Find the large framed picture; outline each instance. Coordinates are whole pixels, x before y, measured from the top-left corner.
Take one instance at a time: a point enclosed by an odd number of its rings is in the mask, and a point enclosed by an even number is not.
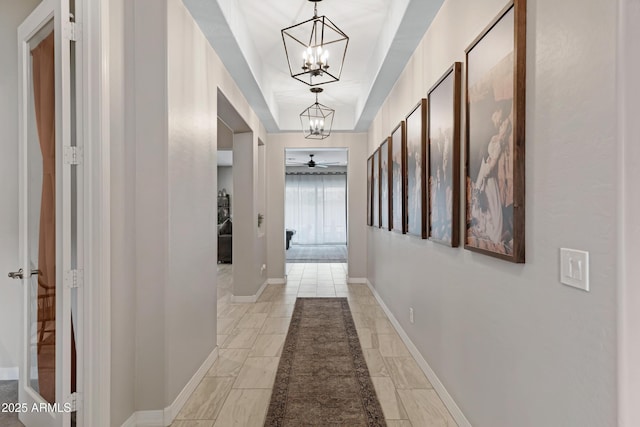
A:
[[[427,238],[427,206],[425,169],[427,154],[426,146],[427,130],[427,99],[422,99],[406,117],[406,145],[407,183],[407,233],[422,238]]]
[[[380,224],[381,228],[391,230],[391,225],[390,218],[391,214],[390,195],[391,178],[390,171],[390,136],[380,145],[380,203],[381,207],[380,214]]]
[[[428,180],[429,196],[429,219],[428,236],[430,240],[456,248],[459,244],[460,177],[460,123],[461,101],[461,62],[456,62],[438,81],[430,90],[428,96],[428,142],[429,176]]]
[[[523,263],[525,259],[525,117],[526,13],[526,0],[513,0],[509,4],[466,50],[466,174],[466,215],[465,248],[516,263]]]
[[[380,218],[380,150],[381,149],[377,148],[373,155],[372,176],[373,174],[372,183],[373,186],[372,191],[372,225],[375,227],[381,227]]]
[[[372,193],[373,189],[373,155],[368,158],[367,163],[367,225],[372,227],[373,223],[373,206],[372,208],[373,201],[373,197]]]
[[[406,234],[406,151],[405,128],[405,123],[403,120],[392,132],[390,141],[391,147],[391,219],[391,229],[396,232]]]

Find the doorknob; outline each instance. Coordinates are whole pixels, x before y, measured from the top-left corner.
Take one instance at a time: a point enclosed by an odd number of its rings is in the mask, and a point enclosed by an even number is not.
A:
[[[10,272],[8,273],[8,277],[14,279],[23,279],[24,277],[24,272],[22,268],[15,272]],[[35,269],[31,270],[30,275],[40,275],[41,271],[38,269]]]
[[[8,273],[8,277],[14,279],[23,279],[24,275],[23,274],[23,269],[21,268],[16,272],[10,272]]]

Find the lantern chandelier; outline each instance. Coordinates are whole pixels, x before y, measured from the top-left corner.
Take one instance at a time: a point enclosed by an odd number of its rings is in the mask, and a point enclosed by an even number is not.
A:
[[[340,80],[349,39],[347,35],[342,31],[326,16],[318,16],[317,3],[323,0],[307,0],[314,3],[314,15],[311,19],[281,30],[284,45],[291,76],[296,79],[310,86],[315,86]]]
[[[300,114],[300,118],[304,135],[308,139],[324,139],[330,136],[335,110],[332,109],[318,102],[318,94],[322,92],[322,88],[313,87],[309,90],[316,95],[316,102],[306,109]]]

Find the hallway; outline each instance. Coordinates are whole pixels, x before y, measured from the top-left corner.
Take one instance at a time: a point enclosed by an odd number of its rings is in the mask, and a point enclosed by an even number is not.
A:
[[[176,427],[263,426],[281,353],[296,297],[344,297],[348,299],[371,377],[388,426],[457,426],[396,332],[367,286],[363,284],[347,284],[346,264],[287,264],[287,285],[268,285],[256,304],[231,304],[232,265],[218,265],[218,335],[219,357],[187,402],[172,425]]]

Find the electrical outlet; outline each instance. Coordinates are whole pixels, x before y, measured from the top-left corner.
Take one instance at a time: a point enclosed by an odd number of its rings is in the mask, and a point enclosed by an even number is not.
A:
[[[414,322],[414,312],[413,308],[409,308],[409,319],[411,324],[415,323]]]

